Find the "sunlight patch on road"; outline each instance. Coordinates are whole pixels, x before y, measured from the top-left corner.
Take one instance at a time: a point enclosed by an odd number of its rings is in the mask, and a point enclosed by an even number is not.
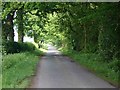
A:
[[[40,51],[43,51],[45,54],[47,51],[47,50],[42,48],[40,48]]]
[[[47,52],[47,50],[43,48],[40,48],[39,50],[45,53]],[[38,48],[38,44],[34,42],[31,42],[36,46],[34,47]]]

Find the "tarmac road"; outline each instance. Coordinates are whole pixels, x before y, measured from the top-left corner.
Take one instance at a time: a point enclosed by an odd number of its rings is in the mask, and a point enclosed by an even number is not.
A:
[[[113,88],[115,87],[111,85],[107,82],[98,77],[89,71],[82,67],[78,64],[74,62],[71,62],[71,59],[65,56],[62,56],[60,52],[54,47],[52,45],[48,45],[48,50],[45,56],[42,57],[38,65],[36,75],[33,79],[31,84],[30,88]]]

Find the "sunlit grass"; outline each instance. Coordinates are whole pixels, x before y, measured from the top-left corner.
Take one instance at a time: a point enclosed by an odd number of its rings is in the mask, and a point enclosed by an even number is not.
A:
[[[39,50],[45,53],[47,52],[47,44],[43,44],[43,47],[39,48]],[[34,44],[36,48],[38,48],[38,44],[34,42],[32,43]]]
[[[40,48],[41,51],[45,53],[47,52],[47,50],[42,48]]]
[[[39,51],[35,51],[33,52],[27,52],[14,54],[10,54],[3,57],[3,62],[2,71],[3,69],[2,76],[3,76],[2,79],[2,88],[26,88],[29,84],[31,76],[34,75],[36,67],[37,62],[38,64],[39,59],[38,55],[43,54]]]
[[[36,48],[38,48],[38,44],[34,42],[32,43],[34,44]]]

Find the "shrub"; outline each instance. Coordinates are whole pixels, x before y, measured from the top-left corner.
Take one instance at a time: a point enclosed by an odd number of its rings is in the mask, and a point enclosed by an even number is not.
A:
[[[6,54],[9,54],[10,52],[10,54],[22,52],[29,51],[34,51],[35,49],[35,48],[34,44],[27,42],[23,43],[13,42],[7,41],[9,42],[4,43],[3,52],[5,51]]]
[[[20,46],[22,47],[20,47],[21,51],[21,52],[28,51],[34,51],[35,49],[35,48],[34,44],[27,42],[23,43],[22,42]]]
[[[16,42],[12,42],[8,41],[9,42],[5,42],[4,45],[4,51],[7,53],[5,54],[12,53],[16,53],[20,52],[20,44]]]

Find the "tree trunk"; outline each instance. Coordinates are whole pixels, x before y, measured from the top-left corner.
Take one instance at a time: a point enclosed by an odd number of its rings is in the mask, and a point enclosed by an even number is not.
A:
[[[18,42],[23,42],[24,32],[23,19],[23,8],[20,8],[17,12],[17,14],[18,18],[17,16],[18,22]]]
[[[7,31],[6,24],[4,20],[2,20],[2,42],[6,42],[7,40],[7,34],[8,36]]]
[[[14,42],[14,26],[13,22],[14,16],[14,11],[13,11],[7,15],[7,19],[6,23],[5,28],[6,29],[9,31],[7,31],[8,33],[8,40],[12,42]],[[6,30],[5,30],[5,31],[6,31]]]

